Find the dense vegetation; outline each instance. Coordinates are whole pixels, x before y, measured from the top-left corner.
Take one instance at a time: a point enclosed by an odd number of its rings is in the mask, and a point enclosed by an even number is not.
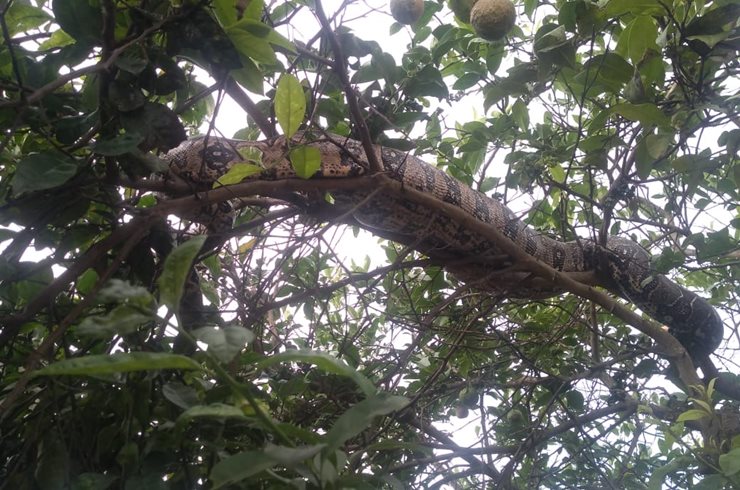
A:
[[[503,40],[482,40],[440,0],[425,1],[422,17],[408,27],[395,23],[382,3],[305,0],[0,0],[0,226],[0,489],[277,488],[736,488],[740,483],[740,389],[738,347],[740,260],[738,61],[738,2],[731,0],[516,0],[517,23]],[[420,254],[349,226],[333,226],[304,205],[317,195],[314,180],[296,181],[290,189],[241,186],[233,234],[205,240],[201,226],[172,215],[200,205],[197,198],[161,201],[163,153],[194,133],[221,135],[220,128],[243,120],[234,136],[253,140],[308,127],[411,151],[479,190],[502,200],[538,229],[564,240],[613,234],[633,238],[652,253],[655,267],[710,300],[725,321],[725,341],[699,371],[673,339],[649,320],[641,321],[601,292],[594,302],[571,293],[548,299],[516,301],[470,289]],[[242,114],[223,102],[227,94],[243,108]]]

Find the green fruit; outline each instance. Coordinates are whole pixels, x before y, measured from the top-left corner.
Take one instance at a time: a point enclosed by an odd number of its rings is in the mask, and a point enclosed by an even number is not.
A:
[[[467,418],[469,414],[469,409],[466,407],[462,405],[458,405],[456,406],[455,407],[455,416],[458,418]]]
[[[424,8],[423,0],[390,0],[390,6],[391,14],[396,21],[402,24],[414,24],[421,16],[423,14]]]
[[[480,397],[479,393],[476,391],[473,391],[464,393],[460,401],[465,406],[469,408],[477,408]]]
[[[517,409],[512,409],[507,413],[506,417],[508,422],[515,426],[520,426],[524,423],[525,419],[524,415],[522,411]]]
[[[470,16],[471,24],[478,35],[483,38],[491,41],[503,38],[514,25],[516,20],[516,10],[513,3],[509,0],[478,0],[471,9]]]
[[[470,23],[470,13],[472,8],[477,0],[449,0],[449,6],[457,18],[461,21],[465,23]]]

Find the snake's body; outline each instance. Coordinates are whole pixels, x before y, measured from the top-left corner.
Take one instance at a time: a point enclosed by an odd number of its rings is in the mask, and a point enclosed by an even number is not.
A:
[[[695,358],[708,355],[720,344],[724,326],[714,308],[704,299],[651,269],[647,252],[634,241],[617,237],[610,238],[604,251],[588,240],[561,242],[540,233],[525,224],[502,203],[476,191],[440,170],[404,152],[387,148],[378,148],[377,154],[387,175],[409,187],[456,206],[478,220],[496,228],[530,255],[564,273],[594,272],[599,284],[631,302],[652,317],[668,326],[670,331]],[[350,216],[356,223],[372,232],[407,244],[431,257],[451,261],[468,258],[470,264],[447,267],[452,273],[478,288],[502,292],[511,297],[539,297],[556,295],[562,291],[538,289],[529,284],[527,273],[506,272],[508,265],[504,254],[486,238],[451,219],[440,211],[399,196],[364,189],[332,192],[338,215]],[[192,184],[209,186],[235,164],[243,161],[240,150],[254,147],[261,152],[264,171],[255,178],[274,180],[296,178],[296,174],[286,156],[290,148],[306,144],[319,149],[322,166],[313,178],[341,178],[369,174],[369,162],[360,142],[337,136],[324,137],[301,143],[299,134],[289,144],[282,138],[261,142],[240,141],[211,137],[188,140],[166,155],[172,174]],[[201,211],[206,214],[215,212],[209,208]]]

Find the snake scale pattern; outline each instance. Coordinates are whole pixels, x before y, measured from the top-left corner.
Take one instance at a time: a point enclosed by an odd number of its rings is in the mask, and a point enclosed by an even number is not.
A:
[[[658,321],[666,325],[694,359],[700,359],[714,351],[723,338],[723,324],[715,309],[704,299],[651,269],[649,255],[640,245],[626,238],[610,237],[605,250],[588,240],[561,242],[540,233],[528,226],[503,204],[476,191],[442,171],[405,152],[383,147],[375,147],[386,174],[405,185],[456,206],[480,221],[495,227],[530,255],[564,273],[593,272],[599,285],[624,298]],[[452,265],[446,268],[459,278],[479,289],[492,291],[516,298],[539,298],[561,294],[558,290],[538,288],[530,273],[513,271],[506,256],[485,238],[454,221],[441,212],[400,196],[363,190],[333,191],[335,214],[378,235],[408,245],[432,258],[453,263],[468,260],[467,265]],[[282,137],[264,141],[243,141],[212,137],[200,137],[188,140],[164,156],[170,167],[170,177],[183,180],[196,189],[206,190],[233,165],[244,161],[243,151],[248,148],[260,150],[263,172],[250,178],[273,180],[298,178],[287,157],[291,148],[306,145],[319,149],[322,164],[313,178],[345,178],[369,174],[369,163],[360,141],[334,135],[312,136],[300,132],[289,141]],[[221,204],[199,210],[201,223],[208,220],[231,224],[228,203]]]

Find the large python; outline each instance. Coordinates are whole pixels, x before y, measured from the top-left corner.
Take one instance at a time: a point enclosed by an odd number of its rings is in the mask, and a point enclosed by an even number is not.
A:
[[[478,220],[496,228],[530,255],[563,272],[594,272],[600,285],[634,304],[650,316],[666,325],[694,359],[701,359],[715,350],[723,338],[723,324],[714,308],[704,299],[651,269],[649,255],[642,247],[627,238],[610,237],[604,249],[589,240],[565,242],[557,241],[530,228],[502,203],[472,189],[444,172],[405,152],[376,146],[385,173],[405,186],[431,195],[440,200],[458,207]],[[333,191],[335,216],[341,216],[378,235],[404,243],[431,257],[455,264],[447,267],[454,275],[480,289],[497,291],[512,297],[526,298],[553,296],[562,291],[535,287],[528,273],[508,272],[510,264],[500,250],[488,240],[451,219],[443,213],[398,195],[356,189]],[[317,148],[321,156],[321,166],[313,178],[341,178],[370,174],[368,159],[359,141],[333,135],[314,137],[299,133],[289,141],[282,137],[266,141],[242,141],[213,137],[201,137],[188,140],[165,155],[172,178],[181,179],[198,189],[206,190],[234,164],[243,161],[242,152],[248,148],[260,150],[263,172],[250,178],[277,180],[296,178],[296,174],[287,157],[289,150],[304,144]],[[222,218],[228,214],[221,208],[211,206],[200,209],[201,221]],[[460,259],[467,260],[467,264],[460,265]]]

